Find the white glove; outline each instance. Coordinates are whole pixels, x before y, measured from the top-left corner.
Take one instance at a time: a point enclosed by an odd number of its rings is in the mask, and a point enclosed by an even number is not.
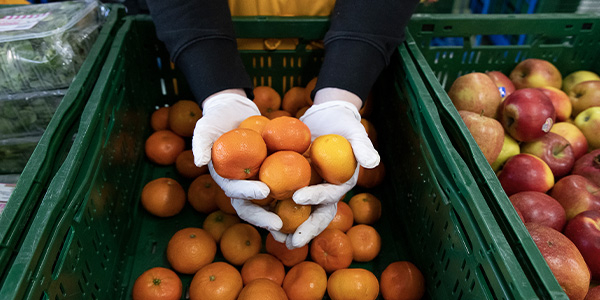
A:
[[[275,240],[281,243],[285,243],[288,249],[292,249],[301,247],[307,244],[324,230],[334,218],[337,211],[337,203],[322,204],[314,207],[308,219],[297,228],[294,234],[285,234],[278,231],[270,231]]]

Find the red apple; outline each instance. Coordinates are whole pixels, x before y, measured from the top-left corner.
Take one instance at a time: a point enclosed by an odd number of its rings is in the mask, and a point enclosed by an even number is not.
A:
[[[509,95],[513,92],[515,91],[515,87],[510,78],[503,73],[499,71],[489,71],[485,73],[494,81],[494,82],[500,91],[502,98],[504,98]]]
[[[509,75],[509,77],[517,89],[542,87],[547,86],[555,87],[560,89],[562,85],[562,76],[560,72],[553,64],[546,60],[540,59],[530,58],[522,61],[516,65]]]
[[[502,103],[499,113],[500,117],[499,119],[505,129],[514,139],[524,142],[536,139],[544,135],[549,132],[555,121],[555,109],[550,99],[538,89],[528,88],[517,90],[507,97]]]
[[[590,288],[584,300],[600,300],[600,285],[595,285],[597,286],[590,286]]]
[[[600,279],[600,210],[588,210],[578,214],[569,221],[564,229],[564,234],[577,246],[589,268],[593,279]]]
[[[578,127],[572,123],[568,122],[558,122],[553,125],[550,132],[556,133],[562,136],[569,141],[574,154],[574,157],[576,160],[588,152],[588,143],[586,138],[582,131]]]
[[[498,178],[504,190],[508,196],[524,191],[536,191],[545,193],[553,187],[554,183],[554,177],[551,170],[546,163],[535,155],[520,153],[508,159],[501,171],[498,172]]]
[[[583,300],[588,291],[590,282],[590,272],[581,253],[577,248],[575,244],[564,235],[555,229],[535,223],[526,223],[525,225],[537,247],[560,285],[571,300],[579,299]]]
[[[459,113],[466,126],[486,158],[489,164],[491,164],[496,160],[502,149],[504,141],[504,130],[501,124],[495,119],[484,116],[479,113],[476,113],[468,111],[460,110]]]
[[[593,182],[582,176],[578,175],[569,175],[562,178],[556,182],[553,189],[551,190],[550,195],[562,205],[566,213],[567,221],[571,219],[580,212],[593,209],[600,210],[600,187],[596,186]]]
[[[515,207],[522,213],[525,223],[531,222],[536,223],[550,227],[561,232],[566,222],[566,216],[564,208],[553,198],[545,193],[534,191],[524,191],[511,195],[509,199],[513,205]]]
[[[535,155],[543,160],[550,168],[555,178],[555,180],[568,174],[574,166],[575,162],[573,151],[568,140],[555,133],[550,132],[533,141],[525,142],[521,145],[521,153],[527,153]]]
[[[572,87],[568,95],[571,101],[572,105],[572,114],[574,118],[581,112],[585,110],[590,107],[600,106],[600,80],[593,80],[581,82]]]
[[[577,160],[576,161],[573,168],[571,172],[573,174],[580,175],[586,178],[595,184],[600,187],[600,148],[586,154]]]
[[[567,121],[571,116],[572,110],[572,106],[571,101],[568,95],[563,91],[553,87],[548,86],[539,88],[552,102],[556,112],[556,122]]]
[[[488,117],[495,118],[502,100],[498,88],[489,76],[485,75],[485,73],[474,72],[458,77],[453,83],[448,91],[448,95],[457,110],[464,110],[473,112],[478,114],[483,112],[483,115]]]

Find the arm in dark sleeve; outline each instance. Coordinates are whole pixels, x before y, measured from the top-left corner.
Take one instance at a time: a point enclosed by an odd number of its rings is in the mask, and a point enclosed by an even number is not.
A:
[[[184,74],[196,99],[200,103],[207,97],[214,93],[225,89],[236,88],[244,88],[247,94],[251,94],[252,84],[239,55],[229,8],[226,0],[147,0],[149,10],[155,24],[158,38],[165,43],[172,60]]]
[[[347,90],[357,95],[364,101],[367,97],[372,86],[382,70],[389,64],[389,60],[394,51],[404,40],[404,30],[414,10],[418,4],[418,0],[337,0],[331,18],[331,25],[324,39],[325,49],[325,58],[313,94],[321,88],[332,87]]]

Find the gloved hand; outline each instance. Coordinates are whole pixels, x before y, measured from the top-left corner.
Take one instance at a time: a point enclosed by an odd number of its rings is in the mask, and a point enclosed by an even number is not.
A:
[[[254,103],[247,98],[237,93],[221,92],[206,99],[203,104],[203,116],[196,123],[192,140],[192,149],[194,156],[194,161],[197,166],[202,166],[208,164],[210,174],[215,181],[231,199],[232,204],[240,218],[254,225],[271,230],[280,230],[282,223],[280,218],[274,214],[248,200],[261,199],[267,197],[270,191],[266,184],[253,180],[231,180],[222,177],[215,172],[211,159],[211,149],[214,142],[224,133],[238,127],[241,122],[252,115],[260,115],[260,112]]]
[[[271,232],[278,242],[285,242],[289,249],[301,247],[306,244],[325,229],[334,217],[337,209],[337,202],[356,185],[360,165],[366,168],[374,168],[379,164],[380,158],[360,121],[361,117],[356,106],[349,102],[342,100],[329,100],[317,103],[318,92],[314,103],[300,119],[311,129],[312,140],[322,135],[331,134],[337,134],[345,137],[350,143],[358,163],[356,170],[351,179],[339,185],[326,183],[310,186],[300,189],[294,193],[293,200],[298,204],[316,206],[308,220],[299,227],[294,234],[289,235]]]

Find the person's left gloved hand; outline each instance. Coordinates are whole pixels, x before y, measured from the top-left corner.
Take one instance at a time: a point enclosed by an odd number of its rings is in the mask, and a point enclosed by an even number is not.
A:
[[[300,119],[311,129],[312,140],[322,135],[331,134],[337,134],[346,138],[351,145],[358,164],[354,174],[348,181],[339,185],[324,183],[301,188],[293,194],[293,199],[297,204],[306,205],[315,205],[313,212],[309,218],[296,230],[294,234],[272,233],[275,239],[281,242],[285,242],[288,248],[298,248],[306,244],[325,229],[334,217],[337,209],[337,202],[356,185],[360,166],[367,168],[374,168],[379,164],[380,158],[360,121],[361,117],[356,106],[349,102],[342,100],[336,100],[318,101],[319,93],[317,93],[314,103]]]

